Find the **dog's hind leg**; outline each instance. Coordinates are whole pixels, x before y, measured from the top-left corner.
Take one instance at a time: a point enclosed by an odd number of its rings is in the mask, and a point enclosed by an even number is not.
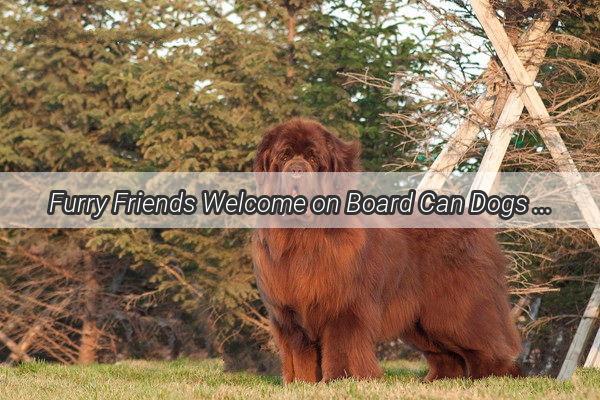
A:
[[[468,376],[473,379],[479,379],[491,376],[504,376],[519,377],[523,376],[518,366],[514,361],[507,359],[496,359],[482,351],[465,350],[462,352],[466,361]]]
[[[457,354],[450,352],[431,353],[427,352],[424,354],[429,366],[429,370],[425,380],[430,381],[441,379],[446,379],[459,378],[465,376],[465,361]]]
[[[453,352],[448,351],[439,344],[431,340],[427,335],[418,322],[414,328],[402,335],[402,340],[423,353],[427,361],[429,369],[428,373],[424,379],[427,381],[431,381],[439,379],[446,379],[462,377],[466,375],[466,367],[465,360],[459,355]]]

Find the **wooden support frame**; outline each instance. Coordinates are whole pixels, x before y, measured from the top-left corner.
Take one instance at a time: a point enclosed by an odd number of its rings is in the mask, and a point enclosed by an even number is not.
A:
[[[521,93],[517,88],[513,88],[506,102],[494,129],[485,153],[481,161],[479,172],[472,183],[471,190],[479,190],[488,191],[492,189],[495,180],[496,174],[499,171],[515,128],[524,110],[524,104],[521,98]],[[532,49],[532,54],[527,70],[529,78],[534,81],[539,71],[540,65],[543,62],[548,45],[547,41],[542,39],[551,24],[553,19],[548,13],[543,20],[538,20],[539,24],[534,24],[531,29],[535,34],[535,39],[537,40],[536,47]]]
[[[496,16],[488,0],[472,0],[473,9],[485,32],[492,43],[506,71],[516,88],[521,88],[522,92],[521,98],[531,116],[539,120],[540,124],[539,133],[560,171],[570,173],[569,178],[566,183],[571,191],[572,195],[597,242],[600,246],[600,211],[587,187],[583,184],[583,180],[569,152],[556,127],[552,122],[550,116],[527,71],[519,59],[502,25]],[[593,320],[598,317],[598,309],[600,305],[600,296],[592,296],[585,311],[560,372],[558,378],[564,380],[570,378],[578,364],[582,351],[592,332]],[[600,281],[593,292],[597,294],[600,290]]]
[[[596,241],[600,244],[600,212],[581,176],[543,102],[533,84],[546,50],[546,44],[538,45],[531,53],[532,64],[526,69],[523,63],[523,54],[518,54],[488,0],[470,0],[477,18],[483,27],[514,87],[504,106],[481,164],[481,168],[473,184],[472,189],[491,190],[511,139],[514,125],[519,119],[525,106],[530,115],[540,123],[539,132],[560,172],[569,173],[569,178],[566,183]],[[449,175],[476,139],[480,126],[468,117],[460,126],[428,171],[419,186],[419,190],[432,189],[440,189]],[[569,379],[579,363],[585,345],[588,341],[600,312],[600,280],[596,285],[580,322],[558,377],[562,380]],[[600,366],[600,330],[586,360],[585,366]],[[548,29],[552,21],[545,18],[534,22],[527,35],[541,37]],[[488,118],[493,113],[494,99],[488,99],[484,96],[476,102],[475,109]]]
[[[455,134],[451,137],[419,184],[419,190],[438,190],[442,188],[447,178],[455,168],[476,140],[481,127],[477,122],[478,118],[488,119],[493,115],[496,98],[486,93],[480,96],[475,103],[469,115],[459,126]],[[538,43],[548,30],[553,20],[549,13],[546,18],[534,21],[531,27],[519,40],[520,49],[518,53],[520,58],[529,63],[535,65],[539,52]],[[508,97],[514,96],[518,97],[515,88]],[[492,70],[490,65],[486,72]],[[536,72],[534,78],[538,75],[535,67]]]
[[[478,98],[468,116],[459,126],[454,135],[452,135],[419,184],[419,190],[438,190],[442,188],[446,180],[474,143],[481,128],[477,122],[477,118],[490,119],[494,111],[494,105],[496,98],[485,93]],[[532,25],[519,40],[519,58],[528,63],[530,71],[534,71],[533,80],[537,75],[540,61],[540,52],[542,60],[545,54],[545,47],[540,51],[539,43],[550,27],[553,21],[551,15],[547,14],[545,18],[534,21]],[[505,109],[509,107],[509,101],[513,102],[510,98],[519,97],[517,92],[514,88],[510,94],[499,117],[506,113]],[[523,111],[521,105],[521,111],[513,123],[517,122]],[[491,66],[485,72],[490,72]],[[503,121],[507,124],[511,121]]]

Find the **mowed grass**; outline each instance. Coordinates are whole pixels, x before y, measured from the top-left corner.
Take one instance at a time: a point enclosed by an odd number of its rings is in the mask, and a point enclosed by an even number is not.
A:
[[[25,399],[43,400],[48,399],[200,399],[205,398],[228,399],[358,399],[504,399],[600,399],[600,371],[590,370],[579,370],[572,381],[562,382],[547,378],[531,378],[519,379],[497,378],[476,381],[464,380],[450,380],[427,383],[422,382],[426,367],[420,362],[401,361],[384,363],[385,378],[377,381],[363,382],[348,379],[325,384],[295,384],[284,386],[278,377],[259,376],[247,373],[228,373],[223,371],[223,363],[219,360],[206,360],[200,361],[181,360],[173,362],[128,361],[112,365],[95,365],[87,367],[67,366],[34,362],[11,367],[5,366],[0,367],[0,400]]]

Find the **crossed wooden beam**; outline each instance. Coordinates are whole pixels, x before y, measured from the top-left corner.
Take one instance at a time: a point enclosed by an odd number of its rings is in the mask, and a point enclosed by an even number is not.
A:
[[[533,84],[545,55],[548,45],[544,37],[554,20],[551,12],[534,21],[528,30],[519,40],[519,51],[515,50],[502,24],[498,19],[488,0],[470,0],[476,16],[492,44],[503,67],[510,79],[513,86],[502,108],[481,163],[480,168],[472,184],[471,190],[491,191],[511,139],[515,124],[519,121],[524,108],[527,108],[529,115],[538,121],[539,133],[550,153],[560,172],[569,173],[569,180],[565,179],[566,184],[578,206],[596,241],[600,244],[600,212],[582,178],[567,148],[551,118],[539,94]],[[468,116],[459,126],[420,183],[419,190],[431,189],[436,190],[441,189],[446,180],[476,140],[480,129],[477,117],[491,118],[504,97],[500,95],[492,96],[486,93],[477,100]],[[600,313],[600,280],[596,286],[585,310],[558,377],[560,380],[570,379],[581,358],[582,353],[591,336],[595,322]],[[588,367],[600,367],[600,332],[599,330],[584,365]]]

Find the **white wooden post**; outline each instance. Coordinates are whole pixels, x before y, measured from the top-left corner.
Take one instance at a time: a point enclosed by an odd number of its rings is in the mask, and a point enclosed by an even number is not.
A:
[[[597,284],[582,318],[579,324],[587,324],[592,325],[600,312],[599,308],[600,300],[600,284]],[[585,367],[591,367],[600,368],[600,330],[598,330],[597,334],[584,364]],[[592,326],[584,328],[587,330],[591,330]],[[582,348],[585,344],[585,340],[582,346],[577,346],[577,348]],[[577,356],[575,361],[579,362],[579,356]]]

